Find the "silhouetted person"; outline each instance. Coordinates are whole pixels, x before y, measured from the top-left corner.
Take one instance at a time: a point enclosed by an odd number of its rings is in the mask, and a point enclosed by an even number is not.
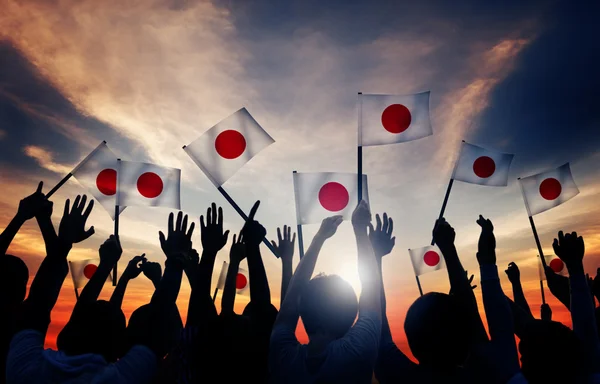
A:
[[[322,223],[309,248],[297,267],[276,320],[271,337],[271,347],[269,359],[272,383],[370,383],[377,354],[381,328],[380,276],[377,270],[377,263],[367,230],[370,225],[371,215],[367,203],[362,200],[353,213],[352,222],[357,243],[358,257],[358,269],[362,287],[361,296],[358,305],[358,320],[352,326],[357,313],[357,302],[352,287],[337,276],[318,276],[311,279],[320,250],[326,240],[334,235],[342,220],[341,216],[326,218]],[[301,345],[296,338],[295,331],[300,316],[309,336],[309,345]]]

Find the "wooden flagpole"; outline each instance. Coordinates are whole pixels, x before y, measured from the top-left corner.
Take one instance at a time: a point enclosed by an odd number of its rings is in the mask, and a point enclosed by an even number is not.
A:
[[[362,118],[361,120],[362,114],[362,102],[361,98],[362,92],[358,92],[359,107],[358,108],[358,121],[357,128],[358,134],[357,159],[357,175],[358,181],[357,179],[358,193],[358,204],[362,199],[363,190],[362,187],[362,172],[363,174],[362,167],[362,140],[360,140],[362,133],[361,128]]]
[[[119,236],[119,215],[120,211],[119,206],[118,204],[115,204],[115,208],[114,229],[114,235],[118,242],[120,243]],[[118,262],[114,264],[113,269],[113,277],[112,282],[113,286],[117,286],[117,266]],[[118,173],[120,173],[120,163],[121,159],[117,159],[118,163]],[[118,192],[118,185],[117,187],[117,194]]]
[[[298,243],[299,251],[299,255],[300,259],[302,259],[304,255],[304,250],[303,235],[302,226],[301,224],[297,224]],[[298,204],[296,203],[296,209],[297,223],[299,223],[298,216]],[[297,202],[297,193],[295,186],[295,182],[294,185],[294,193],[296,202]],[[295,174],[298,172],[294,169],[293,174]]]
[[[75,296],[76,296],[76,300],[80,299],[79,298],[79,294],[75,283],[75,279],[73,277],[73,271],[71,261],[68,261],[69,269],[71,273],[72,280],[73,280]]]
[[[438,219],[439,221],[444,215],[446,207],[449,197],[451,189],[453,185],[454,179],[450,178],[446,192],[443,202]],[[432,235],[431,245],[434,245],[435,243],[433,236]],[[435,229],[435,223],[434,225],[434,231]]]
[[[423,296],[423,292],[419,277],[415,272],[415,276],[417,284],[419,290],[420,296]],[[409,251],[409,255],[410,253],[410,249],[408,249]],[[411,259],[411,265],[412,263],[412,257]],[[414,264],[413,267],[414,269]]]

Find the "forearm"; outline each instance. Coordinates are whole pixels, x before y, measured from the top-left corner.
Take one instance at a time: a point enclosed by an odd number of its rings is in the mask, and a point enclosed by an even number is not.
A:
[[[168,259],[165,263],[165,270],[160,283],[153,295],[151,302],[154,303],[161,308],[168,311],[176,301],[180,288],[183,275],[183,267],[178,263],[172,260]]]
[[[50,216],[45,216],[41,217],[36,217],[40,231],[44,240],[45,245],[47,254],[51,249],[57,246],[58,237],[57,235]]]
[[[106,263],[101,260],[97,270],[96,271],[82,290],[82,291],[76,304],[83,303],[91,303],[97,300],[106,281],[111,272],[113,267],[112,263]]]
[[[210,295],[210,291],[212,279],[212,275],[217,254],[213,252],[209,251],[203,250],[201,258],[198,267],[197,272],[194,274],[192,273],[194,281],[193,284],[194,289],[204,294]]]
[[[515,304],[519,306],[526,314],[533,318],[533,315],[524,294],[522,286],[519,280],[518,282],[512,284],[513,292],[513,296]]]
[[[25,220],[20,217],[19,215],[15,215],[15,216],[0,235],[0,255],[5,255],[12,241],[23,224],[24,224]]]
[[[222,295],[221,308],[221,313],[234,313],[234,307],[236,292],[236,283],[237,275],[239,268],[239,263],[230,261],[226,277],[225,284]]]
[[[250,279],[250,293],[251,301],[256,304],[271,304],[270,292],[270,288],[260,252],[260,244],[257,244],[247,247],[247,256]]]
[[[110,302],[118,308],[121,308],[126,290],[129,280],[125,275],[122,275],[117,284],[110,299]]]
[[[381,278],[377,262],[367,233],[366,228],[356,228],[355,226],[354,231],[356,239],[358,258],[358,266],[359,278],[361,282],[361,294],[359,302],[359,311],[372,311],[379,314],[381,321]]]
[[[580,340],[584,343],[585,353],[589,358],[588,361],[593,363],[596,369],[593,371],[598,372],[600,357],[600,348],[595,317],[595,309],[592,303],[592,299],[582,265],[577,267],[569,269],[569,276],[571,296],[571,313],[573,330]]]
[[[293,270],[291,261],[282,261],[282,276],[281,291],[280,302],[284,302],[283,301],[286,295],[287,290],[293,274]]]
[[[386,311],[387,309],[385,290],[383,282],[382,269],[382,261],[379,257],[377,263],[378,267],[378,271],[380,276],[381,286],[381,316],[382,320],[381,339],[381,346],[382,346],[389,342],[393,342],[392,337],[391,331],[388,320]]]

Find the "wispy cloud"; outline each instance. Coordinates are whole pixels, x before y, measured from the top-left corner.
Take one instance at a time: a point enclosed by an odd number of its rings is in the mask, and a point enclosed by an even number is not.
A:
[[[54,162],[53,158],[53,154],[49,151],[39,146],[29,145],[24,148],[23,151],[26,155],[36,160],[41,167],[56,173],[65,175],[72,171],[73,167],[67,166]]]

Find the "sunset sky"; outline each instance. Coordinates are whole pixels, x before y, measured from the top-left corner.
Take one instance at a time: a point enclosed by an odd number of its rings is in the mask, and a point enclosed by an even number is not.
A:
[[[479,229],[475,221],[480,213],[494,220],[499,267],[503,271],[511,260],[519,265],[527,299],[537,315],[541,303],[535,246],[517,179],[569,162],[580,194],[565,204],[534,217],[545,253],[552,254],[551,242],[559,229],[579,232],[586,240],[585,270],[593,275],[600,262],[600,116],[598,107],[600,83],[600,26],[597,21],[600,3],[591,1],[365,1],[344,0],[236,1],[0,0],[0,179],[4,190],[0,197],[0,228],[4,228],[16,211],[20,199],[34,191],[40,179],[48,191],[103,139],[122,160],[144,161],[182,169],[181,209],[197,220],[212,201],[224,207],[225,226],[236,234],[244,223],[182,149],[214,124],[244,106],[275,140],[223,186],[247,213],[256,199],[262,200],[257,217],[274,240],[277,226],[296,224],[291,172],[356,172],[357,93],[404,94],[429,90],[433,136],[412,142],[364,149],[364,171],[368,176],[372,213],[387,212],[395,221],[396,248],[383,261],[389,316],[395,340],[408,353],[403,328],[405,311],[419,295],[407,249],[427,246],[462,140],[514,154],[508,187],[488,187],[455,182],[445,215],[457,232],[456,243],[465,268],[479,279],[475,255]],[[128,207],[121,216],[122,271],[131,257],[144,252],[151,261],[165,262],[158,241],[158,231],[166,228],[168,208]],[[350,224],[346,221],[323,249],[315,272],[339,273],[359,291],[355,245]],[[45,253],[42,239],[34,220],[24,226],[8,251],[26,260],[32,279]],[[88,221],[97,229],[93,238],[75,246],[68,258],[74,260],[96,256],[98,247],[112,232],[114,223],[99,204]],[[54,312],[48,346],[53,346],[56,333],[66,321],[75,301],[72,281],[68,277]],[[151,298],[151,284],[143,275],[130,283],[123,306],[126,315]],[[282,265],[265,247],[262,254],[269,278],[273,303],[278,307]],[[54,195],[54,221],[57,226],[65,199],[87,192],[73,178]],[[449,285],[445,270],[422,276],[423,290],[447,292]],[[557,319],[570,325],[569,314],[546,290],[546,295]],[[178,300],[185,319],[190,289],[185,278]],[[213,287],[223,261],[228,259],[229,243],[218,256],[213,277]],[[304,226],[306,248],[319,225]],[[237,296],[236,309],[240,313],[249,298]],[[510,284],[501,271],[503,289],[510,295]],[[107,283],[101,297],[109,298],[113,287]],[[193,244],[202,249],[197,231]]]

